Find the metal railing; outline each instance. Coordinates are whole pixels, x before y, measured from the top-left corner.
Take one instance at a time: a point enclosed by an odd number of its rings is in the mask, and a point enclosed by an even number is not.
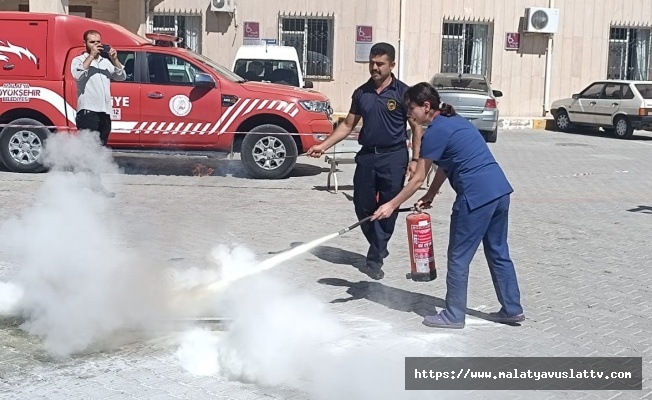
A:
[[[296,48],[306,78],[321,79],[332,79],[333,75],[334,25],[334,17],[329,14],[325,15],[285,14],[279,14],[279,41],[281,45],[292,46]]]
[[[149,23],[147,29],[149,33],[158,33],[167,34],[182,38],[184,40],[180,43],[180,47],[187,48],[201,55],[202,45],[202,16],[198,14],[183,14],[172,12],[153,12],[148,19]]]
[[[442,53],[441,72],[450,73],[470,73],[484,75],[489,79],[491,70],[491,59],[493,40],[493,26],[489,23],[484,23],[460,21],[444,21],[442,33]]]
[[[608,58],[607,79],[640,80],[647,80],[652,79],[651,53],[652,51],[652,29],[649,27],[644,28],[636,27],[617,27],[611,26],[610,31]]]

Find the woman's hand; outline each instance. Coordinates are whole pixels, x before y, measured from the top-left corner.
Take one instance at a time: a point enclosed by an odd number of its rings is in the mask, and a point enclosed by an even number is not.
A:
[[[431,206],[432,201],[433,201],[436,194],[437,193],[429,194],[431,193],[426,193],[425,195],[418,200],[415,204],[415,208],[417,209],[421,209],[430,208]]]
[[[384,204],[377,209],[373,215],[371,219],[373,221],[380,219],[384,219],[390,217],[394,212],[398,206],[394,205],[392,201],[389,202]]]

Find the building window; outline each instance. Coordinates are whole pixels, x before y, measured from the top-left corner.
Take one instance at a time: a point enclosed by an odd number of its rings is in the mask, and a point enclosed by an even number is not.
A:
[[[295,47],[297,51],[299,59],[303,67],[304,75],[308,78],[329,80],[333,78],[332,64],[334,43],[333,25],[333,16],[299,16],[279,15],[279,30],[280,44]]]
[[[147,32],[166,34],[184,39],[178,46],[189,49],[201,55],[201,49],[202,19],[201,15],[182,15],[170,13],[154,13],[150,19],[150,25]]]
[[[492,24],[480,23],[454,22],[444,22],[442,36],[442,55],[441,72],[448,73],[469,73],[483,75],[490,79],[492,44]]]
[[[636,80],[647,80],[652,78],[652,73],[650,64],[651,58],[650,58],[652,38],[652,28],[646,28],[611,27],[610,32],[607,79],[613,79]]]

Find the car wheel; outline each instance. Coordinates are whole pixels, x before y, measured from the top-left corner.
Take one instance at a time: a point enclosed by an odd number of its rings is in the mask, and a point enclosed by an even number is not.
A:
[[[0,133],[0,158],[7,169],[12,172],[25,173],[36,173],[45,171],[47,169],[40,163],[40,158],[44,148],[44,144],[48,136],[49,132],[41,122],[30,118],[20,118],[7,125]]]
[[[498,129],[497,128],[492,131],[483,131],[482,134],[486,142],[491,143],[495,143],[497,140],[498,133]]]
[[[632,137],[633,133],[633,128],[627,117],[621,115],[614,118],[614,129],[613,134],[618,138],[624,139],[628,139]]]
[[[249,132],[245,137],[242,143],[241,154],[245,170],[252,176],[259,179],[280,179],[286,177],[295,165],[298,154],[298,151],[296,143],[288,131],[277,125],[269,124],[265,124],[256,127]],[[278,135],[271,135],[274,133],[281,133]]]
[[[555,121],[555,125],[557,129],[561,131],[566,132],[570,131],[572,126],[568,113],[564,109],[560,109],[557,113],[557,114],[554,121]]]

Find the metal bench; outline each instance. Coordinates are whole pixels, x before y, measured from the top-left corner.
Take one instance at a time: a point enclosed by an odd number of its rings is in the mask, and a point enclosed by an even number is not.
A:
[[[327,190],[330,191],[331,185],[331,179],[333,180],[334,188],[334,193],[337,193],[339,189],[337,175],[337,167],[341,164],[355,164],[355,156],[361,147],[357,141],[357,135],[350,135],[348,138],[343,140],[332,147],[332,151],[328,154],[325,155],[325,162],[331,165],[327,177]]]
[[[337,193],[339,189],[337,175],[337,167],[341,164],[355,164],[355,156],[361,147],[357,140],[360,129],[358,126],[348,137],[335,145],[330,152],[331,153],[325,155],[325,162],[331,165],[327,178],[327,190],[330,191],[331,185],[331,179],[333,180],[334,192],[332,193]],[[426,187],[430,186],[432,175],[436,169],[434,163],[430,170],[429,170],[425,181]],[[411,129],[407,128],[408,140],[407,144],[410,158],[412,154],[411,147]],[[341,123],[342,117],[339,122]]]

